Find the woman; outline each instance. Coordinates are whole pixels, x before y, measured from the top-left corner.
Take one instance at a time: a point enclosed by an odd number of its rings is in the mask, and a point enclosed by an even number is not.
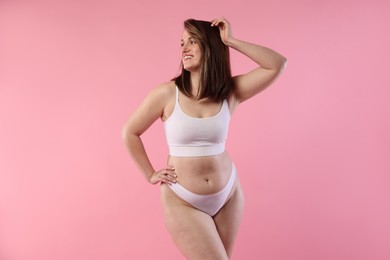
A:
[[[182,74],[171,81],[160,85],[153,90],[128,120],[123,129],[124,141],[133,159],[147,180],[152,184],[161,183],[161,200],[164,211],[165,224],[173,240],[183,255],[188,259],[230,259],[242,215],[244,202],[243,193],[232,161],[225,149],[225,144],[231,115],[238,105],[262,91],[274,81],[282,72],[286,64],[286,60],[283,56],[268,48],[239,40],[232,36],[230,23],[224,18],[218,18],[209,22],[190,19],[184,22],[184,30],[181,41],[181,56]],[[140,137],[159,117],[163,121],[169,150],[168,165],[155,171],[148,157]],[[243,75],[232,77],[230,71],[229,48],[232,48],[256,62],[259,67]]]

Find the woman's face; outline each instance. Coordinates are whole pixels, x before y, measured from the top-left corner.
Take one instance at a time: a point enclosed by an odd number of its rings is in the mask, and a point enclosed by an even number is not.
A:
[[[185,30],[182,37],[181,42],[181,56],[183,67],[185,70],[193,72],[198,72],[200,68],[201,62],[202,53],[198,41],[194,38]]]

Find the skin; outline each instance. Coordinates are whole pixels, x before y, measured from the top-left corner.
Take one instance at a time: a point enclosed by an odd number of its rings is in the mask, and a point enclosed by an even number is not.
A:
[[[181,53],[182,59],[183,68],[188,71],[198,71],[200,68],[200,62],[202,55],[202,54],[197,41],[186,31],[184,31],[183,34],[181,41],[181,45],[182,49]]]
[[[156,170],[152,165],[148,157],[140,137],[157,119],[167,120],[172,113],[175,105],[175,94],[176,88],[174,82],[168,82],[154,88],[124,125],[123,130],[123,139],[133,159],[149,183],[154,184],[161,183],[161,202],[163,207],[165,224],[173,240],[178,248],[187,259],[219,259],[230,259],[241,219],[244,206],[244,196],[238,178],[237,178],[226,203],[218,213],[212,217],[192,206],[180,198],[165,184],[177,182],[190,191],[200,194],[210,194],[221,190],[227,183],[230,177],[232,166],[232,161],[227,152],[218,155],[198,157],[178,157],[170,156],[166,166]],[[231,115],[238,105],[259,93],[270,85],[284,70],[286,63],[286,59],[278,53],[268,48],[240,40],[233,37],[230,24],[224,17],[212,20],[212,26],[218,26],[222,42],[256,62],[259,66],[248,73],[234,77],[235,88],[228,100]],[[197,92],[199,77],[201,53],[198,43],[184,30],[181,42],[181,55],[184,68],[190,72],[194,95]],[[179,93],[180,106],[185,113],[193,117],[209,117],[217,114],[221,107],[221,102],[212,102],[205,100],[196,100]]]

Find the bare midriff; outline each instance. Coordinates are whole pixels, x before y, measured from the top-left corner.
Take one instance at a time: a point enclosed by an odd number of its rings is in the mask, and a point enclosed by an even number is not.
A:
[[[169,156],[168,161],[168,165],[174,167],[177,178],[177,182],[185,188],[194,193],[201,194],[211,194],[219,191],[223,189],[229,180],[232,169],[232,160],[226,151],[218,155],[195,157],[181,157]]]

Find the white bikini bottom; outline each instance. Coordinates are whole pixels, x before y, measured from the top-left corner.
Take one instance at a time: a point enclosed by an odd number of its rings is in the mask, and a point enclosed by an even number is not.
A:
[[[233,163],[232,168],[232,172],[229,180],[226,186],[221,190],[215,193],[205,195],[193,193],[177,183],[167,185],[171,188],[172,192],[173,191],[180,197],[184,200],[192,205],[196,208],[206,213],[211,216],[214,216],[223,206],[226,202],[229,195],[233,187],[236,177],[236,169]]]

